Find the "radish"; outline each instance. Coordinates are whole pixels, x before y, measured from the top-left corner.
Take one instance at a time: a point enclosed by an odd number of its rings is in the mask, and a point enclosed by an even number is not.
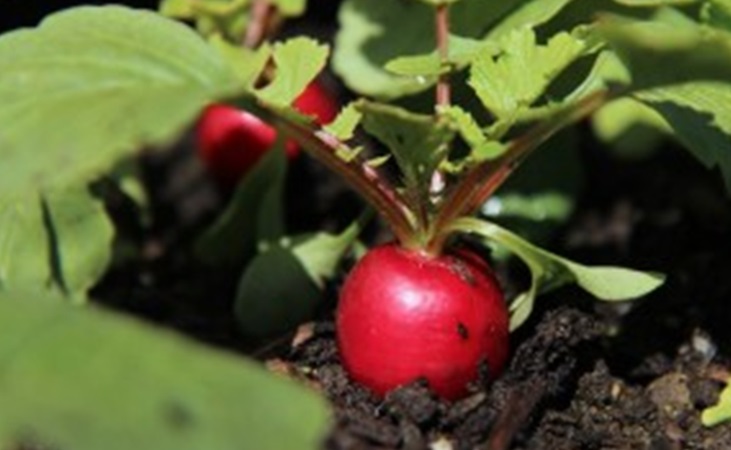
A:
[[[341,292],[337,317],[337,338],[343,365],[353,378],[381,396],[394,388],[420,378],[426,379],[433,390],[443,398],[453,400],[464,395],[469,382],[477,379],[481,365],[486,363],[488,375],[492,377],[500,373],[508,355],[508,316],[501,290],[488,265],[475,254],[465,251],[433,257],[388,243],[370,250],[350,273]]]
[[[273,148],[278,138],[276,129],[258,117],[246,111],[222,104],[214,104],[206,108],[198,121],[196,129],[196,138],[199,157],[211,174],[222,187],[232,189],[244,175],[248,173],[264,154]],[[337,104],[319,82],[312,82],[295,101],[293,106],[303,114],[313,115],[318,124],[324,124],[333,120],[338,111]],[[298,156],[300,149],[294,140],[286,140],[285,149],[288,159],[292,160]]]

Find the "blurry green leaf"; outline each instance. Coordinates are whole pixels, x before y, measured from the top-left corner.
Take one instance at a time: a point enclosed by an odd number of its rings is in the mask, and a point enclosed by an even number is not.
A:
[[[650,6],[654,7],[663,6],[679,6],[692,4],[701,2],[701,0],[613,0],[617,3],[624,5],[635,7],[646,7]]]
[[[715,27],[721,28],[731,32],[731,0],[708,0],[704,2],[701,13],[701,18],[703,22]]]
[[[731,79],[731,34],[698,24],[689,20],[681,21],[674,19],[666,22],[660,20],[644,21],[613,19],[606,19],[600,23],[599,31],[619,56],[628,69],[631,80],[631,89],[637,90],[701,80],[710,80],[726,81]],[[680,67],[678,61],[683,61]]]
[[[292,249],[275,243],[268,249],[256,256],[246,268],[238,284],[234,310],[239,326],[244,334],[262,338],[280,334],[292,329],[298,325],[313,318],[318,305],[322,299],[322,294],[292,250]]]
[[[302,15],[305,11],[307,0],[273,0],[272,3],[276,5],[281,13],[285,16],[291,17],[298,16]]]
[[[635,99],[628,97],[623,97],[609,103],[597,111],[592,117],[592,123],[595,134],[603,141],[609,144],[618,154],[628,157],[641,157],[653,151],[660,143],[663,137],[671,133],[669,126],[659,113]]]
[[[413,114],[404,109],[388,105],[364,101],[358,104],[358,108],[363,114],[363,126],[368,133],[374,136],[389,148],[403,174],[407,185],[418,190],[422,187],[428,186],[434,171],[446,154],[448,148],[447,144],[453,139],[455,133],[446,121],[441,122],[437,121],[431,116]]]
[[[235,450],[252,447],[258,450],[319,449],[329,426],[329,415],[324,401],[315,393],[268,373],[258,365],[241,357],[207,348],[171,333],[159,331],[139,322],[93,308],[76,308],[49,301],[46,297],[0,294],[0,396],[3,400],[0,416],[0,448],[14,448],[28,444],[50,448],[84,450],[127,450],[131,448],[165,450]]]
[[[0,199],[0,286],[3,291],[18,289],[31,289],[41,291],[53,285],[54,279],[51,263],[51,245],[44,219],[40,194],[31,193],[27,195],[17,197],[5,196]]]
[[[341,141],[347,141],[353,138],[354,132],[362,118],[362,113],[357,108],[356,103],[352,102],[342,109],[334,121],[329,124],[325,125],[324,129],[329,133]]]
[[[619,267],[605,266],[586,266],[576,263],[534,246],[511,232],[492,223],[473,218],[466,217],[458,220],[451,226],[452,230],[476,234],[507,249],[521,259],[529,268],[532,278],[530,289],[516,298],[511,305],[511,330],[518,327],[530,316],[536,296],[569,283],[575,283],[599,299],[606,301],[621,301],[640,297],[658,288],[664,281],[664,276],[656,273],[642,272]]]
[[[218,51],[222,59],[226,61],[236,75],[241,86],[253,91],[255,85],[262,73],[271,56],[271,49],[269,45],[264,44],[254,50],[243,47],[239,45],[235,45],[225,40],[218,35],[214,35],[209,40],[210,44]]]
[[[637,97],[656,110],[668,124],[677,137],[691,153],[708,168],[719,167],[728,191],[731,192],[731,85],[711,82],[703,83],[697,82],[639,92]]]
[[[111,260],[114,235],[114,227],[105,210],[101,201],[96,198],[85,187],[48,192],[44,197],[44,204],[47,216],[47,225],[50,236],[53,264],[64,292],[78,299],[84,298],[87,291],[99,280],[106,270]]]
[[[299,324],[312,319],[323,298],[324,281],[333,277],[343,257],[355,242],[365,222],[371,214],[367,214],[337,235],[322,232],[314,234],[283,238],[276,243],[272,243],[253,259],[244,272],[238,286],[235,305],[235,312],[239,325],[245,334],[260,337],[276,335],[295,328]]]
[[[250,0],[163,0],[160,5],[159,10],[164,16],[194,21],[198,31],[204,36],[222,35],[232,42],[240,42],[248,22],[248,9]]]
[[[162,14],[169,17],[188,19],[194,17],[195,11],[193,4],[195,0],[161,0],[158,10]]]
[[[79,7],[49,16],[38,28],[16,31],[0,36],[0,152],[5,167],[13,167],[0,177],[0,193],[27,192],[54,185],[86,182],[113,166],[117,161],[144,146],[163,144],[176,137],[207,103],[238,91],[236,79],[224,61],[194,32],[186,26],[148,11],[138,11],[116,6],[101,7]]]
[[[723,390],[717,403],[710,407],[704,409],[701,416],[701,420],[704,426],[708,427],[712,427],[731,420],[731,381],[730,379],[726,386]]]
[[[275,106],[285,107],[291,104],[304,90],[307,86],[320,72],[325,66],[329,51],[328,47],[306,37],[298,37],[287,40],[283,43],[275,43],[273,49],[273,58],[276,68],[276,73],[273,80],[265,87],[256,92],[257,96],[265,102]]]
[[[469,83],[487,109],[491,111],[497,118],[509,120],[517,115],[521,109],[526,108],[535,102],[548,86],[552,79],[582,54],[584,47],[583,43],[567,33],[561,33],[551,38],[545,46],[537,45],[535,33],[530,29],[524,28],[507,34],[502,42],[502,51],[495,57],[488,54],[480,54],[472,64]]]
[[[207,263],[215,265],[238,265],[255,251],[257,241],[278,239],[284,232],[283,199],[283,188],[287,172],[286,158],[282,148],[275,148],[265,154],[239,183],[234,194],[226,208],[212,225],[204,232],[196,243],[196,254]]]
[[[83,186],[44,193],[44,195],[33,194],[20,197],[6,197],[0,204],[0,290],[14,292],[18,290],[40,292],[49,289],[55,289],[77,300],[83,300],[88,289],[99,280],[110,262],[114,229],[101,203]]]

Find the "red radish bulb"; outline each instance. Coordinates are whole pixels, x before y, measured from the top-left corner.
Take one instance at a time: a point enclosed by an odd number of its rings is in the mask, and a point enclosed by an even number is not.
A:
[[[199,156],[208,170],[223,187],[233,188],[266,152],[273,148],[277,139],[276,129],[249,112],[220,104],[214,104],[205,109],[197,124],[196,133],[197,145]],[[333,121],[338,112],[338,106],[327,91],[317,82],[312,82],[295,101],[293,106],[304,114],[314,116],[318,123],[325,124]],[[290,140],[285,143],[286,154],[290,160],[296,157],[300,150],[295,141]]]
[[[465,250],[435,257],[402,248],[394,244],[386,244],[370,250],[356,265],[347,278],[341,292],[336,318],[337,339],[343,365],[352,378],[381,396],[393,389],[424,377],[436,393],[447,400],[455,400],[466,394],[468,383],[478,378],[481,364],[487,362],[488,374],[492,379],[502,371],[509,352],[509,329],[508,314],[501,290],[489,266],[476,254]]]

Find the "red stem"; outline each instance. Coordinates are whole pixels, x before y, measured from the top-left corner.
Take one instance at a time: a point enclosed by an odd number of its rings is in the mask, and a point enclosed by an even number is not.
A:
[[[267,34],[272,14],[275,10],[269,0],[254,0],[251,10],[251,18],[248,23],[243,41],[243,46],[252,49],[257,48],[265,38]]]
[[[437,50],[439,55],[441,66],[445,65],[449,60],[449,6],[446,4],[441,4],[436,7],[436,34]],[[436,102],[437,106],[448,106],[451,102],[451,88],[449,80],[449,72],[441,73],[440,74],[436,87]]]
[[[342,176],[345,181],[367,201],[368,201],[389,225],[397,240],[403,245],[410,248],[419,245],[415,240],[414,226],[412,222],[413,214],[402,196],[384,176],[361,157],[357,156],[351,159],[346,159],[337,154],[343,150],[350,151],[339,140],[323,131],[317,131],[313,128],[290,121],[285,118],[280,118],[279,124],[280,128],[297,141],[317,159],[336,173]]]

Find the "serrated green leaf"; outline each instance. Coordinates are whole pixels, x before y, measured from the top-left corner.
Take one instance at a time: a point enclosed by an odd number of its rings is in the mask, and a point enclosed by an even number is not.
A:
[[[169,332],[163,332],[137,321],[94,308],[74,308],[36,295],[0,294],[0,327],[3,331],[0,341],[0,396],[4,400],[0,413],[0,448],[12,448],[32,442],[37,446],[81,450],[127,450],[131,448],[166,450],[195,450],[255,448],[261,450],[318,449],[329,426],[329,415],[325,402],[315,393],[266,371],[257,364],[243,358],[202,346]]]
[[[512,32],[505,36],[500,54],[495,57],[488,54],[481,54],[476,57],[471,68],[469,83],[487,109],[501,120],[510,120],[518,115],[520,111],[534,103],[545,90],[554,77],[580,56],[585,48],[583,42],[567,33],[561,33],[551,38],[545,46],[537,44],[535,32],[527,27]]]
[[[112,258],[112,247],[115,234],[115,229],[101,201],[92,195],[87,188],[76,188],[45,193],[43,200],[46,213],[54,266],[62,288],[65,293],[76,299],[84,299],[87,291],[99,280],[106,270]]]
[[[292,246],[292,251],[301,263],[311,279],[320,289],[324,288],[325,281],[333,277],[344,255],[353,244],[363,227],[360,220],[353,223],[341,233],[337,235],[321,232],[303,239]]]
[[[236,79],[224,61],[194,32],[185,26],[148,11],[138,11],[116,6],[76,8],[49,16],[37,29],[15,31],[0,37],[0,122],[0,152],[6,169],[0,178],[0,192],[7,194],[30,191],[48,186],[83,183],[107,170],[119,160],[144,146],[163,144],[176,137],[207,103],[238,91]]]
[[[371,0],[347,0],[342,4],[339,14],[340,27],[336,39],[336,45],[333,57],[333,68],[344,80],[347,85],[358,93],[383,99],[390,99],[423,91],[432,85],[420,77],[404,77],[390,73],[384,67],[388,61],[404,56],[429,54],[435,50],[435,41],[433,33],[434,11],[432,6],[414,1],[407,2],[399,0],[379,0],[378,7],[374,8]],[[482,39],[488,29],[525,0],[509,0],[497,2],[486,2],[482,0],[464,0],[450,7],[450,29],[453,34],[468,39]]]
[[[637,97],[658,112],[669,125],[673,132],[689,151],[707,167],[711,168],[718,167],[725,181],[727,189],[731,193],[731,84],[709,82],[707,83],[690,83],[645,91],[638,93]]]
[[[471,63],[478,53],[497,54],[498,48],[494,42],[462,37],[450,34],[448,46],[449,52],[444,64],[436,50],[423,55],[401,56],[387,62],[384,67],[386,71],[397,75],[415,77],[423,77],[418,79],[421,84],[431,85],[436,82],[438,75],[462,69]]]
[[[208,37],[216,35],[224,36],[232,42],[240,42],[243,36],[249,21],[248,9],[250,0],[163,0],[160,5],[159,10],[164,16],[188,20],[195,22],[196,28],[202,35]]]
[[[0,287],[3,291],[23,289],[44,290],[54,285],[54,275],[51,268],[50,240],[44,220],[41,198],[37,193],[32,192],[25,195],[16,197],[6,196],[0,198]]]
[[[712,427],[731,420],[731,381],[730,379],[721,393],[717,404],[704,409],[701,416],[701,420],[704,426],[708,427]]]
[[[273,0],[272,3],[276,5],[279,11],[285,16],[294,17],[302,15],[305,11],[307,0]]]
[[[344,142],[353,138],[356,127],[359,125],[362,119],[362,114],[358,109],[356,103],[351,102],[342,109],[334,121],[324,127],[325,131]]]
[[[214,265],[232,265],[239,264],[254,253],[258,240],[276,240],[284,233],[283,199],[282,194],[287,172],[286,159],[282,148],[275,148],[265,154],[239,183],[234,194],[226,208],[196,242],[196,255],[207,263]]]
[[[458,132],[462,138],[470,147],[474,148],[479,147],[485,144],[487,140],[485,134],[472,115],[467,111],[456,105],[451,105],[448,107],[439,109],[439,114],[449,118],[457,128]]]
[[[455,133],[446,121],[437,121],[431,116],[415,114],[399,107],[364,101],[357,104],[363,115],[363,125],[365,130],[387,146],[402,172],[407,186],[417,191],[425,192],[435,169],[444,158],[448,149],[447,145],[454,137]]]
[[[622,20],[616,19],[603,21],[598,28],[600,33],[617,53],[629,70],[631,89],[637,90],[687,82],[706,80],[726,81],[731,79],[731,35],[704,25],[699,25],[687,19],[682,21],[673,16],[672,20],[666,21],[656,20],[648,21]],[[682,61],[682,68],[678,68],[678,61]]]
[[[276,69],[276,73],[272,81],[265,87],[256,91],[257,97],[267,103],[277,107],[285,107],[290,105],[304,90],[307,86],[321,71],[324,67],[329,53],[329,47],[306,37],[298,37],[287,40],[283,43],[276,43],[273,47],[273,58]]]
[[[576,284],[602,301],[620,301],[632,299],[642,296],[658,288],[664,281],[664,276],[656,273],[644,272],[619,267],[605,266],[586,266],[576,263],[534,246],[513,233],[494,224],[479,219],[466,217],[457,220],[450,228],[454,231],[472,233],[505,248],[520,258],[528,266],[532,277],[530,289],[516,298],[511,305],[511,330],[518,327],[529,317],[536,296],[572,282]]]

